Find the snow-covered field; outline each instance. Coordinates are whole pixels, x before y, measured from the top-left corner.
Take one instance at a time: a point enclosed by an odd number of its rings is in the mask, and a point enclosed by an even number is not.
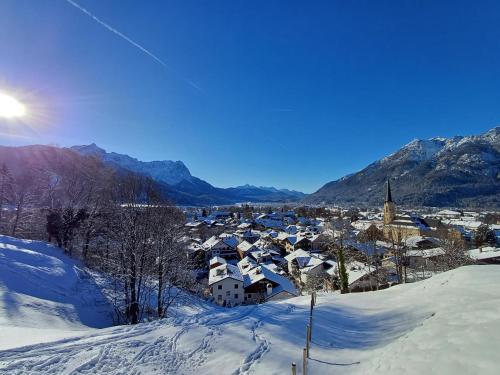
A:
[[[48,250],[27,252],[30,243],[16,242],[17,249],[6,249],[7,244],[0,247],[0,315],[2,330],[7,326],[25,330],[26,341],[20,343],[14,336],[2,337],[2,342],[11,348],[0,352],[0,374],[229,374],[289,374],[292,360],[297,362],[299,374],[309,308],[309,296],[299,297],[285,301],[228,309],[218,307],[195,300],[191,306],[174,310],[175,316],[159,321],[132,326],[113,327],[96,330],[97,314],[91,319],[76,299],[84,296],[61,294],[56,298],[58,287],[68,290],[75,263],[65,257],[53,255],[58,261],[35,262],[29,259],[47,256]],[[319,295],[314,313],[313,335],[309,374],[499,374],[500,367],[497,357],[500,330],[500,268],[496,266],[471,266],[438,275],[422,282],[394,287],[383,291],[348,295],[330,294]],[[46,330],[53,325],[63,338],[65,328],[71,327],[69,336],[51,343],[37,343],[22,347],[31,339],[29,327],[40,327],[43,323]],[[56,276],[49,277],[51,292],[45,295],[40,291],[47,291],[31,276],[44,267],[48,272],[53,267],[66,271],[59,286]],[[24,279],[19,272],[15,282],[9,282],[9,267],[25,272],[36,292],[15,287]],[[14,300],[20,301],[15,303],[28,318],[24,320],[16,320],[17,313],[12,306]],[[85,325],[93,326],[75,337],[75,329],[83,330]],[[2,243],[17,241],[2,237]],[[38,298],[32,308],[29,298]]]

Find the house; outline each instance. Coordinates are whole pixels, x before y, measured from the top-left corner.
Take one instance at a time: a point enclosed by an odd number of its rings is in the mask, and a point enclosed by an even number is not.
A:
[[[370,289],[375,285],[376,281],[375,272],[375,268],[367,265],[361,262],[356,261],[352,261],[346,265],[346,269],[348,274],[348,279],[349,289],[354,292],[358,291],[362,291]]]
[[[479,263],[482,264],[500,264],[500,247],[484,247],[480,248],[473,249],[468,251],[468,255]]]
[[[337,265],[335,262],[329,262],[322,256],[318,254],[313,254],[302,249],[299,249],[284,257],[288,265],[288,272],[293,275],[298,272],[298,277],[302,283],[306,283],[309,275],[318,274],[324,271],[327,272]]]
[[[251,243],[247,241],[242,241],[237,247],[237,251],[240,258],[241,259],[242,259],[247,256],[247,253],[253,250],[257,250],[259,249],[256,245]]]
[[[250,229],[248,230],[247,230],[235,233],[235,235],[238,239],[240,242],[245,241],[252,243],[256,242],[260,237],[260,233]]]
[[[433,270],[437,269],[437,264],[441,258],[445,255],[445,250],[439,247],[436,247],[428,249],[419,249],[407,250],[405,255],[407,262],[408,267],[414,269],[419,270],[417,269]]]
[[[238,265],[243,274],[245,296],[244,297],[244,303],[247,304],[259,303],[272,300],[280,300],[300,295],[291,281],[284,276],[276,272],[273,266],[262,264],[258,265],[250,260],[243,260]]]
[[[284,241],[284,245],[287,253],[290,253],[298,249],[308,250],[311,249],[311,241],[307,237],[299,235],[291,235],[286,237]]]
[[[237,247],[239,243],[236,237],[224,233],[219,236],[213,236],[203,243],[203,247],[206,252],[206,258],[210,259],[214,257],[222,257],[226,259],[237,259]]]
[[[215,303],[221,306],[235,306],[243,303],[244,301],[243,277],[240,272],[237,266],[229,264],[223,264],[209,270],[209,284],[211,293]]]
[[[313,234],[309,239],[311,244],[311,248],[310,246],[311,251],[320,251],[324,250],[327,245],[329,241],[329,238],[323,234]]]

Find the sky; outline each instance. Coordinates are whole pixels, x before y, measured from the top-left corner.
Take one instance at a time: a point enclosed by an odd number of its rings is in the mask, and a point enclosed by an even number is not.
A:
[[[220,187],[248,184],[295,189],[311,193],[326,183],[361,169],[416,138],[478,134],[500,124],[500,1],[360,1],[222,0],[218,1],[88,0],[0,0],[0,91],[13,95],[26,105],[29,116],[15,120],[0,119],[0,145],[53,144],[64,146],[95,143],[109,151],[124,153],[142,160],[182,160],[194,175]],[[98,20],[83,12],[77,5],[94,15]]]

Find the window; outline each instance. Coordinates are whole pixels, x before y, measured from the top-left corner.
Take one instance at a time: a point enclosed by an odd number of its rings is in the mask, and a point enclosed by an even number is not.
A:
[[[222,285],[218,285],[218,290],[221,290],[222,289]]]
[[[230,291],[226,291],[226,296],[229,297],[230,295]]]
[[[236,299],[238,299],[238,294],[235,294],[234,297]]]
[[[238,284],[234,284],[234,289],[238,289],[239,287],[239,285]]]
[[[218,295],[218,300],[221,301],[222,301],[222,295]]]
[[[248,298],[251,298],[251,294],[248,294]]]

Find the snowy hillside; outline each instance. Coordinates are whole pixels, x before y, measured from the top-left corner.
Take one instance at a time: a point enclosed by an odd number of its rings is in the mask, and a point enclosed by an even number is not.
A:
[[[97,288],[92,278],[88,276],[78,264],[63,254],[61,250],[43,242],[22,240],[0,235],[0,350],[23,345],[49,341],[79,334],[90,329],[103,328],[112,324],[112,310]]]
[[[498,266],[471,266],[444,273],[422,282],[394,287],[383,291],[347,295],[331,294],[319,295],[314,314],[313,341],[309,363],[310,374],[479,374],[497,374],[500,369],[496,357],[500,327],[500,274]],[[196,300],[188,307],[178,310],[170,317],[161,321],[89,331],[80,336],[54,342],[0,351],[0,374],[46,374],[50,373],[85,374],[288,374],[292,360],[300,367],[309,307],[309,296],[304,296],[285,301],[226,309]],[[31,267],[53,269],[48,260],[41,264],[28,263],[24,266],[16,266],[19,271],[24,267],[28,276],[33,272]],[[48,257],[62,270],[69,271],[68,267],[58,262],[58,258]],[[2,301],[11,300],[14,294],[4,290]],[[4,255],[2,260],[2,276],[6,265]],[[55,276],[51,280],[51,288],[56,288]],[[22,260],[16,257],[10,263]],[[60,310],[54,309],[55,316]]]

